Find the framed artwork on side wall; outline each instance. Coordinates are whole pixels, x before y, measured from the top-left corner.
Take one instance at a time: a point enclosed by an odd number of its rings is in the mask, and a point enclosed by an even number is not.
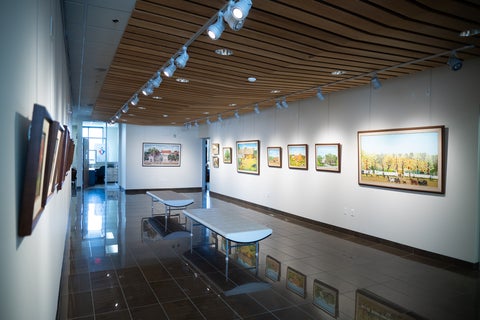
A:
[[[308,145],[306,144],[290,144],[287,146],[288,154],[288,165],[290,169],[299,169],[308,170]]]
[[[237,172],[242,173],[254,174],[258,175],[260,172],[259,163],[260,152],[259,154],[260,140],[250,140],[248,141],[237,141],[236,144],[237,148],[236,149]]]
[[[339,143],[335,143],[331,144],[315,144],[315,170],[319,171],[340,172],[341,168],[341,147]]]
[[[364,131],[358,131],[358,184],[398,189],[437,193],[445,193],[444,138],[445,126],[430,126],[413,128]]]

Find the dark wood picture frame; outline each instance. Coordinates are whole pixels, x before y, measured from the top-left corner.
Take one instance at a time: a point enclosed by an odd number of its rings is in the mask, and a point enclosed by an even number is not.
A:
[[[265,269],[265,276],[269,279],[276,282],[280,280],[281,274],[281,265],[280,261],[276,259],[269,255],[266,256]]]
[[[445,132],[445,126],[435,126],[392,129],[365,131],[357,132],[358,146],[358,184],[363,185],[435,193],[445,194]]]
[[[308,145],[306,144],[289,144],[288,146],[287,144],[288,166],[291,169],[309,170],[308,169]]]
[[[246,140],[244,141],[236,141],[236,153],[237,173],[244,173],[258,175],[260,174],[260,140]]]
[[[220,144],[218,143],[212,143],[211,148],[212,155],[219,155],[220,149]]]
[[[142,143],[142,167],[181,167],[181,144],[175,143]]]
[[[318,171],[337,172],[341,172],[341,147],[340,143],[319,143],[315,145],[315,169]]]
[[[65,182],[66,168],[67,155],[68,143],[68,138],[67,134],[68,132],[68,128],[65,124],[62,131],[61,129],[61,139],[59,153],[57,161],[56,172],[56,178],[55,176],[57,186],[57,190],[61,190],[63,186],[64,180]]]
[[[37,223],[44,209],[43,203],[44,189],[44,185],[49,181],[45,174],[47,161],[47,155],[50,127],[53,121],[45,107],[38,104],[34,105],[32,120],[30,127],[27,148],[23,186],[19,217],[18,236],[27,236],[31,234]]]
[[[223,163],[226,164],[231,164],[232,162],[232,148],[230,147],[224,147],[222,148],[223,154]]]
[[[56,181],[55,176],[56,172],[57,164],[58,153],[61,142],[61,125],[57,121],[53,121],[51,125],[48,139],[47,156],[46,160],[45,177],[47,183],[44,184],[42,202],[42,206],[45,207],[48,201],[54,193],[56,189]]]
[[[280,147],[267,147],[267,162],[269,167],[280,168],[282,167],[282,148]]]

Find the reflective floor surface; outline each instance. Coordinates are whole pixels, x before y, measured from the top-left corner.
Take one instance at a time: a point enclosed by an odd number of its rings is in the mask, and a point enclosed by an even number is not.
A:
[[[126,194],[113,186],[105,188],[92,188],[77,192],[72,198],[70,225],[66,245],[58,314],[58,319],[313,319],[480,319],[480,283],[478,271],[460,269],[438,261],[428,260],[394,248],[326,230],[320,227],[248,208],[246,217],[265,225],[273,230],[272,236],[260,242],[259,271],[246,270],[242,264],[233,263],[226,281],[222,248],[200,247],[190,252],[190,237],[180,236],[165,240],[165,234],[159,233],[146,222],[153,212],[151,198],[145,194]],[[196,201],[188,208],[215,207],[228,207],[236,205],[198,192],[185,194]],[[154,207],[154,215],[163,212],[163,208],[158,205]],[[230,255],[233,262],[241,256],[239,251]],[[212,238],[207,231],[199,230],[207,237]]]

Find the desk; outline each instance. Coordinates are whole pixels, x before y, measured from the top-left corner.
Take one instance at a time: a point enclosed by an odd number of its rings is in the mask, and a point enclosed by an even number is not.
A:
[[[199,224],[202,225],[226,239],[226,252],[225,259],[226,263],[225,272],[226,278],[228,281],[228,273],[229,253],[230,241],[246,244],[255,244],[256,270],[258,273],[258,264],[259,242],[272,234],[272,229],[242,216],[242,214],[246,209],[239,207],[233,207],[226,209],[213,208],[207,209],[188,209],[183,210],[183,214],[191,221],[190,227],[191,245],[192,252],[193,232],[194,221]]]
[[[165,231],[167,231],[167,221],[171,214],[171,210],[179,210],[186,209],[186,207],[194,202],[194,200],[185,196],[185,195],[175,192],[166,190],[168,191],[148,191],[145,193],[152,198],[151,211],[151,215],[154,216],[154,203],[158,202],[164,204],[165,208]]]

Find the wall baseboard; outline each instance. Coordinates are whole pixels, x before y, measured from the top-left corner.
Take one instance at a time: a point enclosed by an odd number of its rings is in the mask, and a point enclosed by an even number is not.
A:
[[[302,217],[292,214],[228,196],[210,191],[210,196],[228,202],[247,207],[268,215],[315,230],[324,232],[340,238],[362,244],[368,246],[420,262],[459,273],[477,275],[480,269],[479,263],[473,263],[420,249],[398,243],[336,226]]]

